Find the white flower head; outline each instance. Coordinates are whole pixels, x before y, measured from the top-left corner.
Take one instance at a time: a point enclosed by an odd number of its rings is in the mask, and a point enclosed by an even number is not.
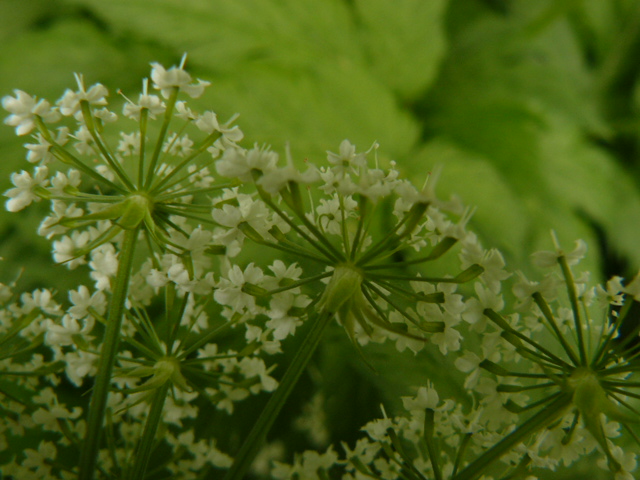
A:
[[[198,78],[198,84],[192,84],[192,78],[184,69],[184,65],[186,61],[186,53],[182,59],[181,63],[179,67],[172,67],[168,70],[158,63],[151,63],[152,67],[151,78],[156,89],[160,90],[163,98],[169,98],[173,90],[177,88],[185,93],[192,98],[197,98],[202,95],[204,88],[210,85],[210,82],[203,81]]]

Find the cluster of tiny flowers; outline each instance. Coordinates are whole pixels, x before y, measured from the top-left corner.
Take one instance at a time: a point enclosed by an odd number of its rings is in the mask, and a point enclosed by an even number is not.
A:
[[[215,112],[195,113],[179,96],[200,97],[208,82],[194,83],[182,65],[168,69],[153,63],[150,84],[146,79],[137,103],[125,98],[122,119],[108,109],[108,90],[99,84],[86,89],[82,76],[76,75],[78,90],[68,90],[54,106],[20,91],[1,102],[11,115],[5,120],[20,135],[34,134],[35,143],[27,144],[27,161],[35,165],[34,170],[12,174],[13,188],[7,191],[7,210],[15,212],[41,200],[51,201],[51,214],[40,224],[39,233],[53,241],[53,260],[72,269],[85,265],[94,284],[69,291],[67,305],[58,304],[51,290],[38,290],[12,302],[11,288],[1,285],[0,333],[3,350],[0,375],[11,374],[13,389],[0,388],[3,410],[0,443],[7,445],[17,437],[42,438],[38,430],[54,442],[40,442],[9,458],[3,457],[2,471],[17,478],[75,478],[76,470],[59,459],[69,457],[69,449],[78,448],[87,432],[85,402],[67,406],[55,387],[67,381],[81,392],[97,374],[109,303],[118,274],[123,236],[132,231],[144,259],[131,266],[124,319],[119,336],[119,349],[107,408],[113,421],[108,443],[99,452],[99,469],[119,477],[131,461],[156,392],[163,392],[164,447],[176,450],[162,466],[176,478],[193,478],[205,469],[229,467],[230,457],[216,449],[214,439],[196,437],[190,426],[203,415],[195,402],[199,396],[221,411],[232,414],[236,403],[263,391],[272,392],[278,384],[260,355],[280,353],[280,341],[293,333],[300,320],[290,316],[292,307],[304,308],[309,301],[295,289],[272,297],[269,311],[254,310],[222,317],[209,299],[234,295],[227,282],[238,268],[225,261],[216,279],[217,260],[229,243],[215,241],[209,195],[230,183],[216,185],[209,169],[214,160],[243,137],[239,128],[218,123]],[[278,260],[269,268],[273,275],[261,275],[262,282],[268,289],[299,274]],[[246,326],[244,349],[218,345],[219,337],[239,323]],[[263,332],[263,322],[248,322],[268,313],[271,318]],[[27,399],[24,404],[15,402],[16,390]],[[148,92],[151,84],[161,95]]]
[[[52,103],[18,90],[1,101],[18,136],[32,134],[32,142],[25,145],[31,169],[12,174],[6,209],[15,213],[35,202],[50,201],[51,210],[37,231],[52,242],[53,261],[87,273],[87,283],[63,294],[47,288],[16,295],[14,285],[0,284],[0,470],[14,478],[121,478],[204,478],[230,468],[231,479],[241,478],[239,463],[250,463],[272,420],[261,416],[234,461],[216,439],[233,438],[238,432],[210,432],[211,415],[228,420],[242,401],[257,394],[272,394],[265,410],[274,420],[330,323],[336,319],[366,363],[366,344],[389,341],[392,349],[452,364],[452,377],[469,395],[443,402],[432,383],[415,388],[415,395],[402,398],[405,414],[369,421],[356,445],[298,454],[291,464],[276,462],[269,473],[274,479],[415,480],[534,479],[534,469],[557,470],[597,450],[616,480],[630,480],[636,467],[636,453],[625,449],[638,418],[638,325],[631,323],[632,304],[640,299],[640,275],[629,282],[616,276],[604,285],[590,287],[586,273],[575,277],[573,271],[587,249],[582,241],[570,253],[560,249],[534,254],[534,263],[550,271],[540,282],[507,271],[501,252],[484,248],[468,227],[473,212],[454,199],[446,202],[436,198],[432,174],[421,190],[402,178],[393,161],[381,168],[376,145],[361,153],[347,139],[318,166],[306,160],[301,170],[287,149],[284,162],[268,147],[242,148],[242,132],[230,122],[220,124],[214,112],[197,113],[182,98],[198,98],[210,83],[193,79],[184,69],[185,60],[169,70],[155,63],[136,101],[123,96],[122,114],[110,110],[108,89],[99,83],[87,88],[81,75],[76,75],[77,86]],[[317,446],[326,446],[330,433],[324,426],[323,391],[316,395],[296,424]],[[273,359],[287,347],[287,339],[302,330],[308,332],[286,373],[277,381]],[[24,448],[4,455],[15,440]],[[91,401],[79,394],[92,390]],[[512,293],[503,289],[510,278]],[[419,353],[431,344],[429,356]]]
[[[100,451],[100,468],[117,476],[130,459],[131,452],[135,449],[147,415],[145,403],[162,386],[167,385],[171,391],[163,410],[163,422],[166,426],[165,446],[177,451],[162,467],[174,473],[172,478],[192,478],[204,468],[228,468],[231,458],[218,450],[212,438],[197,438],[187,426],[203,416],[195,401],[199,395],[210,401],[217,409],[230,414],[234,412],[234,404],[262,391],[272,392],[278,385],[262,359],[254,355],[217,347],[215,333],[227,325],[227,321],[210,319],[202,302],[186,294],[181,300],[179,329],[172,349],[156,326],[161,319],[150,319],[143,309],[132,309],[123,330],[119,364],[113,379],[113,392],[108,401],[114,428],[110,437],[113,442]],[[0,384],[0,393],[3,397],[0,419],[0,445],[3,451],[18,438],[24,437],[29,447],[0,463],[3,473],[18,478],[76,478],[71,466],[65,468],[56,458],[77,450],[86,429],[82,403],[69,404],[67,399],[61,397],[56,387],[67,381],[78,388],[86,387],[85,379],[95,376],[99,349],[100,324],[106,305],[105,293],[82,286],[69,292],[69,301],[66,305],[58,304],[50,290],[38,290],[15,297],[10,286],[0,284],[1,309],[0,314],[0,375],[11,380]],[[205,335],[209,341],[205,344],[195,339]],[[259,339],[254,339],[255,351],[260,351]]]
[[[31,172],[24,170],[11,176],[14,187],[7,191],[6,209],[15,212],[43,199],[51,201],[51,212],[40,225],[39,234],[53,240],[53,258],[73,269],[89,262],[97,289],[108,290],[117,268],[117,245],[123,230],[140,228],[144,237],[158,248],[150,254],[173,253],[174,257],[156,258],[154,268],[149,273],[149,284],[155,288],[168,281],[178,282],[185,291],[210,290],[210,279],[189,278],[176,255],[201,253],[210,246],[212,233],[203,227],[212,223],[206,215],[206,195],[217,189],[208,166],[224,151],[244,136],[237,127],[219,123],[214,112],[197,113],[178,97],[182,94],[195,98],[201,95],[208,82],[199,81],[195,85],[183,65],[166,70],[160,64],[153,64],[150,83],[162,96],[149,93],[149,80],[143,80],[143,90],[136,101],[125,99],[121,117],[108,109],[108,89],[99,83],[86,89],[82,75],[76,75],[77,90],[67,90],[54,106],[18,90],[13,97],[5,97],[1,103],[11,114],[4,122],[16,128],[17,135],[27,135],[35,130],[34,143],[26,144],[28,162],[35,166]],[[185,218],[203,224],[195,229],[185,224]],[[190,275],[200,277],[203,268],[196,268]]]
[[[345,140],[337,153],[328,152],[326,166],[318,167],[307,162],[304,170],[299,170],[287,150],[286,165],[280,166],[278,154],[264,147],[227,149],[216,163],[217,174],[245,184],[254,184],[252,189],[229,188],[214,200],[213,218],[220,225],[213,234],[216,239],[229,245],[229,253],[241,252],[246,239],[299,260],[286,268],[295,275],[282,276],[277,283],[263,284],[261,267],[252,263],[243,271],[237,267],[229,272],[225,287],[216,293],[216,299],[234,313],[261,309],[259,299],[270,295],[269,324],[281,329],[292,329],[298,324],[285,317],[275,318],[272,312],[282,315],[288,309],[298,309],[308,304],[336,317],[356,346],[392,339],[400,351],[408,348],[416,352],[424,347],[426,335],[444,353],[459,349],[461,336],[457,330],[465,304],[456,292],[457,285],[476,278],[483,284],[491,284],[494,278],[500,278],[500,257],[481,248],[475,236],[465,229],[471,215],[455,202],[441,202],[435,196],[430,182],[421,192],[399,175],[394,163],[387,169],[379,168],[377,156],[372,167],[369,156],[375,154],[376,144],[368,151],[358,153],[353,145]],[[463,245],[460,255],[462,269],[455,275],[421,275],[419,266],[437,260],[457,243]],[[304,285],[314,286],[315,294],[303,302],[294,303],[294,293]],[[386,226],[379,221],[385,206],[391,206],[395,222]]]
[[[638,395],[633,390],[639,386],[633,377],[638,368],[636,340],[640,329],[634,325],[629,333],[622,325],[629,324],[631,306],[638,298],[639,276],[626,284],[622,278],[614,277],[604,285],[588,286],[589,276],[587,271],[574,278],[573,270],[586,253],[586,244],[579,240],[572,251],[564,252],[554,237],[556,250],[534,253],[532,257],[535,265],[549,270],[541,281],[531,281],[519,272],[512,287],[516,302],[512,313],[498,313],[505,308],[502,299],[480,289],[477,298],[468,300],[472,307],[467,313],[476,312],[468,319],[483,332],[479,350],[468,350],[455,361],[456,366],[467,375],[464,387],[483,394],[479,404],[491,412],[496,424],[516,424],[523,413],[538,410],[539,427],[529,441],[512,451],[511,456],[526,453],[534,466],[554,470],[561,465],[568,466],[596,449],[605,456],[600,465],[611,470],[617,480],[631,480],[636,466],[635,452],[623,450],[622,426],[628,433],[637,422],[637,411],[633,404]]]
[[[401,397],[405,413],[392,418],[385,416],[367,423],[361,430],[367,435],[358,440],[353,447],[343,443],[339,453],[331,447],[324,453],[308,451],[296,456],[292,465],[275,461],[271,474],[276,479],[304,478],[310,480],[322,480],[326,478],[340,478],[344,480],[362,480],[366,479],[393,480],[400,478],[408,478],[420,480],[466,478],[464,467],[487,450],[508,433],[510,428],[489,428],[485,420],[486,414],[482,408],[472,409],[466,412],[462,405],[453,400],[441,401],[437,391],[430,384],[418,389],[415,396]],[[513,458],[503,459],[512,473],[522,465],[529,465],[526,455],[520,454],[519,462],[512,462]],[[526,480],[535,480],[534,476],[527,476]],[[494,477],[484,475],[483,479],[487,480]]]
[[[397,478],[466,480],[471,479],[516,478],[537,479],[533,473],[567,467],[596,451],[601,455],[598,466],[610,471],[614,480],[632,480],[637,466],[636,448],[628,448],[637,438],[633,430],[637,422],[637,363],[637,339],[640,329],[636,324],[629,326],[631,306],[640,298],[640,275],[628,282],[616,276],[603,285],[589,286],[587,272],[574,279],[572,271],[586,252],[586,245],[579,240],[574,250],[565,253],[556,243],[556,250],[532,255],[537,266],[551,270],[541,281],[530,281],[520,271],[514,278],[515,311],[509,314],[499,313],[506,308],[500,291],[502,283],[509,277],[498,251],[484,252],[486,273],[492,269],[486,265],[498,265],[493,279],[479,278],[475,286],[477,296],[467,299],[461,314],[468,327],[463,340],[482,334],[474,345],[467,341],[455,361],[456,367],[467,375],[463,385],[471,396],[474,408],[469,410],[453,399],[442,402],[433,386],[419,387],[416,397],[402,397],[407,415],[375,420],[362,427],[367,436],[351,447],[344,443],[338,452],[332,446],[324,452],[308,451],[296,455],[292,463],[274,462],[271,475],[276,478],[323,479],[327,478],[392,480]],[[467,249],[460,256],[470,255]]]

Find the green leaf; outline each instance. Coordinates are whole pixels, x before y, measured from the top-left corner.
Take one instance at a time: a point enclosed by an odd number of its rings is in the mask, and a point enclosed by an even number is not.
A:
[[[446,49],[446,40],[443,29],[444,25],[443,19],[448,2],[444,0],[398,0],[391,2],[383,0],[357,0],[355,4],[356,12],[369,61],[372,65],[374,73],[404,100],[412,100],[426,90],[436,77],[441,61]]]
[[[549,187],[564,203],[562,207],[582,215],[602,229],[607,244],[618,254],[622,254],[636,266],[640,265],[640,252],[637,247],[640,234],[640,193],[629,172],[619,165],[611,155],[585,140],[581,131],[557,118],[553,128],[541,143],[542,151],[540,168],[545,176],[545,182]],[[595,249],[596,244],[589,245]]]

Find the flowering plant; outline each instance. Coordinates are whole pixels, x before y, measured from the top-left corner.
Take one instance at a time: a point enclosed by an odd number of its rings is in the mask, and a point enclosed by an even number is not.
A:
[[[200,96],[209,82],[194,81],[185,69],[185,60],[169,70],[155,63],[136,102],[125,97],[121,117],[109,108],[108,89],[99,83],[87,88],[81,75],[76,75],[77,90],[67,90],[55,105],[18,90],[1,101],[18,136],[32,134],[33,142],[25,145],[32,170],[12,174],[6,209],[16,213],[36,202],[49,201],[51,209],[37,231],[52,242],[53,259],[61,268],[86,269],[87,283],[63,295],[53,286],[19,294],[19,280],[0,287],[0,445],[18,443],[25,448],[0,455],[1,471],[12,478],[215,478],[240,479],[247,475],[310,479],[425,479],[532,478],[599,452],[600,464],[618,480],[633,478],[638,424],[637,338],[640,328],[633,325],[633,303],[640,295],[640,280],[613,279],[604,286],[589,286],[587,277],[572,272],[586,248],[580,241],[574,251],[540,252],[533,259],[551,272],[539,283],[508,271],[500,251],[484,249],[468,225],[472,212],[455,199],[443,202],[434,193],[435,174],[419,189],[400,175],[395,163],[378,159],[378,144],[361,153],[346,139],[321,167],[308,162],[302,170],[287,149],[284,162],[267,147],[242,148],[243,133],[231,121],[221,124],[213,111],[197,113],[182,98]],[[456,398],[441,400],[435,381],[417,386],[392,416],[369,420],[356,443],[327,446],[322,434],[322,404],[313,403],[313,434],[324,447],[287,457],[266,437],[331,329],[343,330],[360,363],[368,366],[371,344],[389,344],[386,351],[428,362],[431,369],[447,369]],[[257,395],[270,396],[245,429],[237,412]]]

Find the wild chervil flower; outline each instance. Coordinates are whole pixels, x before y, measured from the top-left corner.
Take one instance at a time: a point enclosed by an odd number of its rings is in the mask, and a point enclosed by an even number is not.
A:
[[[506,409],[514,413],[539,410],[532,418],[516,428],[511,437],[515,443],[522,431],[529,430],[529,435],[539,432],[538,441],[529,446],[531,456],[547,462],[553,467],[562,461],[566,466],[598,446],[605,455],[609,469],[619,478],[630,478],[629,465],[635,466],[633,459],[622,456],[611,439],[620,435],[620,425],[637,440],[634,428],[640,418],[635,402],[640,396],[635,390],[640,384],[634,377],[639,368],[637,340],[640,327],[634,326],[631,332],[622,331],[622,326],[629,319],[633,297],[625,293],[627,289],[619,277],[615,277],[604,286],[587,287],[586,276],[574,277],[571,266],[577,264],[587,250],[584,242],[577,242],[574,251],[564,253],[554,236],[556,250],[533,255],[540,266],[553,269],[541,283],[532,282],[521,276],[513,291],[519,298],[519,314],[503,316],[491,308],[484,309],[484,315],[499,328],[501,342],[494,342],[492,352],[475,364],[501,378],[509,378],[509,383],[493,382],[495,398],[502,398]],[[563,302],[557,288],[549,288],[553,284],[564,287],[569,302]],[[513,394],[520,398],[508,399]]]
[[[155,63],[151,72],[152,86],[161,92],[164,99],[149,93],[149,82],[145,79],[137,102],[126,100],[122,119],[108,109],[108,89],[99,83],[87,88],[81,75],[76,75],[77,90],[67,90],[55,106],[20,91],[3,99],[3,105],[11,114],[6,120],[20,136],[37,129],[36,143],[27,145],[29,162],[36,165],[33,173],[25,171],[11,175],[14,187],[7,191],[7,209],[14,212],[42,199],[52,200],[52,214],[41,223],[40,234],[58,240],[54,241],[54,258],[72,268],[85,262],[85,255],[108,242],[115,241],[121,231],[141,228],[148,241],[156,244],[159,250],[183,253],[186,249],[178,237],[189,236],[178,220],[181,216],[205,224],[213,223],[203,215],[210,208],[198,204],[198,199],[217,189],[208,167],[223,150],[242,138],[239,128],[219,124],[213,112],[195,113],[178,99],[181,93],[193,98],[201,95],[208,82],[192,83],[191,77],[184,69],[185,56],[182,63],[167,70]],[[115,121],[121,129],[119,143],[113,143]],[[61,119],[69,119],[54,132],[52,125],[59,124]],[[108,282],[99,284],[108,289]]]
[[[233,252],[239,251],[245,239],[293,257],[301,271],[270,287],[255,284],[252,279],[260,279],[253,262],[243,271],[236,269],[223,283],[230,289],[216,298],[230,312],[262,310],[268,315],[278,309],[266,310],[260,301],[309,285],[316,285],[309,305],[292,305],[291,311],[310,319],[306,336],[272,396],[237,455],[227,475],[227,480],[240,480],[253,460],[270,427],[319,343],[326,326],[334,317],[339,321],[356,347],[371,341],[381,342],[393,337],[399,350],[407,348],[417,351],[423,347],[427,333],[443,353],[460,348],[460,336],[456,329],[465,305],[455,290],[457,285],[481,276],[485,271],[482,263],[490,257],[465,230],[470,215],[463,211],[458,223],[453,221],[440,208],[448,206],[436,199],[429,183],[421,192],[400,177],[393,166],[386,170],[369,167],[368,152],[358,153],[348,141],[343,141],[338,154],[328,152],[328,167],[318,168],[310,164],[304,172],[297,170],[287,152],[287,166],[278,167],[277,155],[265,148],[228,149],[216,163],[218,173],[245,182],[252,181],[258,195],[234,189],[227,190],[214,201],[213,217],[220,226],[213,236],[234,243]],[[478,259],[461,272],[455,267],[456,274],[422,275],[414,268],[440,258],[458,242],[467,244],[469,254],[461,260]],[[304,201],[303,188],[308,189],[310,200]],[[393,215],[379,214],[390,209]],[[388,224],[379,221],[392,217]]]
[[[37,130],[33,143],[27,145],[27,160],[34,165],[33,172],[24,171],[11,175],[14,187],[6,192],[8,211],[19,211],[35,201],[51,200],[51,214],[40,224],[39,233],[53,240],[54,259],[72,268],[87,263],[98,292],[86,299],[87,291],[78,292],[76,312],[45,323],[45,339],[73,383],[79,386],[86,375],[95,375],[79,465],[79,478],[92,479],[96,468],[114,366],[118,359],[120,336],[133,326],[122,320],[128,310],[150,304],[160,288],[189,302],[194,295],[210,295],[215,283],[207,254],[224,252],[224,248],[213,244],[213,233],[205,228],[215,223],[207,215],[211,208],[208,194],[230,184],[216,185],[208,167],[226,149],[242,138],[242,132],[228,123],[220,125],[214,112],[197,113],[180,96],[195,98],[201,95],[208,82],[194,82],[185,70],[183,57],[180,66],[167,69],[158,64],[152,64],[151,84],[162,96],[151,94],[149,81],[145,79],[137,102],[127,99],[121,117],[109,110],[108,89],[100,84],[86,87],[82,75],[76,75],[77,89],[66,91],[55,106],[19,91],[1,102],[11,115],[6,120],[20,136]],[[154,389],[155,417],[148,421],[147,435],[154,435],[169,385],[185,386],[169,345],[164,355],[136,340],[147,358],[144,372],[153,377],[145,382]],[[147,438],[134,467],[138,475],[143,475],[153,438]],[[264,368],[244,363],[241,368],[275,388]],[[138,269],[133,266],[138,243],[147,249],[146,262]],[[111,292],[106,318],[102,318],[102,303],[98,298],[102,291]],[[94,335],[93,328],[96,319],[105,327],[101,335]]]
[[[437,260],[456,243],[470,241],[465,228],[468,216],[455,223],[439,208],[446,205],[436,199],[430,190],[418,191],[407,181],[401,179],[393,166],[387,170],[369,167],[368,152],[358,153],[348,141],[343,141],[337,154],[328,152],[328,167],[318,168],[309,164],[304,172],[297,169],[288,154],[286,167],[278,167],[278,155],[266,148],[228,149],[216,163],[217,173],[245,182],[253,180],[258,196],[242,192],[236,188],[227,190],[214,201],[213,217],[220,226],[213,236],[228,244],[231,251],[238,252],[246,238],[297,258],[305,271],[315,265],[315,271],[289,280],[271,289],[257,288],[245,272],[242,281],[228,279],[237,283],[238,293],[234,298],[218,291],[218,301],[238,312],[241,295],[246,295],[245,305],[255,305],[247,297],[273,295],[308,284],[323,285],[311,304],[315,310],[335,315],[356,345],[391,337],[406,345],[406,339],[412,339],[411,349],[420,349],[425,333],[441,333],[457,323],[461,311],[455,285],[473,279],[484,272],[483,265],[476,263],[467,265],[465,270],[455,275],[423,276],[414,271],[415,266]],[[392,208],[395,222],[388,226],[376,222],[377,213],[386,208]],[[429,315],[422,315],[420,304],[438,304]],[[443,345],[451,340],[442,335],[436,342]],[[310,190],[310,200],[304,200],[303,189]],[[448,348],[457,348],[454,341]]]

